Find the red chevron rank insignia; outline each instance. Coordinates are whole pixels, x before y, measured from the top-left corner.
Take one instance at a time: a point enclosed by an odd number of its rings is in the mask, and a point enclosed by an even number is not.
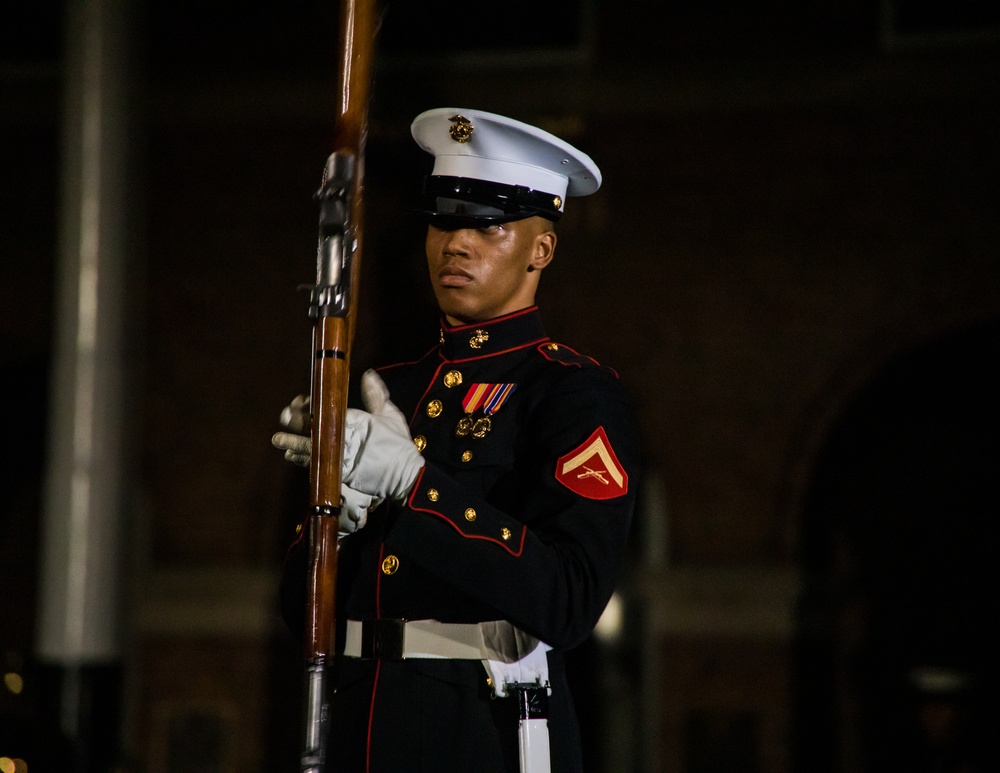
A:
[[[557,480],[576,494],[590,499],[605,500],[624,495],[628,490],[628,476],[614,452],[603,427],[598,427],[588,439],[575,449],[557,460],[555,474]]]

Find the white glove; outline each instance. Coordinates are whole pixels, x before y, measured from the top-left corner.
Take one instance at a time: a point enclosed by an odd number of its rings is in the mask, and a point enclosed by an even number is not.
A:
[[[342,465],[342,494],[348,511],[356,501],[355,511],[373,509],[388,497],[400,502],[407,497],[425,460],[413,444],[404,415],[389,399],[389,390],[376,372],[369,370],[363,374],[361,382],[362,399],[367,411],[348,409],[345,418],[345,435]],[[299,433],[308,432],[311,426],[310,400],[308,396],[299,395],[281,411],[280,423],[293,432],[279,432],[272,435],[272,445],[285,452],[285,459],[299,466],[309,467],[312,444],[311,437]],[[369,502],[362,502],[354,496],[369,497]]]
[[[302,467],[308,467],[311,459],[311,436],[298,434],[303,432],[309,433],[311,425],[310,400],[309,396],[299,395],[292,400],[290,404],[283,409],[280,418],[280,424],[293,431],[289,433],[276,433],[272,438],[272,444],[285,452],[285,459]],[[340,536],[353,533],[366,526],[367,514],[379,506],[381,500],[342,484],[341,489],[341,507],[338,519],[338,529]]]
[[[285,452],[284,457],[287,461],[302,467],[308,467],[311,459],[311,439],[309,435],[311,428],[311,409],[309,396],[298,395],[282,410],[279,420],[282,425],[292,432],[280,432],[272,435],[272,445]]]
[[[381,378],[371,369],[363,374],[361,382],[362,399],[367,411],[348,409],[345,422],[345,436],[342,471],[342,480],[351,487],[381,500],[390,498],[397,502],[405,501],[425,461],[412,441],[404,415],[389,399],[389,391]]]
[[[311,403],[309,395],[298,395],[282,411],[279,419],[281,424],[292,432],[299,434],[309,434],[311,427]]]
[[[376,508],[381,504],[381,500],[342,484],[341,489],[341,507],[338,519],[338,530],[340,536],[353,533],[363,528],[366,524],[368,513]]]

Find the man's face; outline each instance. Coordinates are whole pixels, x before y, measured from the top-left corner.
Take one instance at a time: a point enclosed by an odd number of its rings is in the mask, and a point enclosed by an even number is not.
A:
[[[444,230],[429,225],[426,241],[426,250],[430,277],[438,305],[451,324],[479,322],[513,312],[533,305],[541,269],[551,260],[556,239],[550,223],[542,218],[533,217],[526,219],[482,227]]]

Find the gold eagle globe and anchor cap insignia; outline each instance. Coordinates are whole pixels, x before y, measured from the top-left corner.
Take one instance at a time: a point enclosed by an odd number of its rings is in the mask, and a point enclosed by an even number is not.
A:
[[[475,109],[451,107],[432,109],[418,115],[411,124],[411,134],[419,146],[435,158],[431,174],[425,178],[422,211],[433,223],[445,228],[478,227],[482,225],[539,216],[555,221],[562,215],[567,197],[588,195],[598,190],[602,181],[600,169],[588,155],[561,139],[537,127],[504,116]]]
[[[449,135],[455,142],[462,143],[468,142],[476,128],[470,120],[461,115],[457,114],[448,119],[453,123],[449,128]]]

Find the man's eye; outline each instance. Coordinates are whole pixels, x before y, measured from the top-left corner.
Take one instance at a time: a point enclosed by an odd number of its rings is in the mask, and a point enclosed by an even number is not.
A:
[[[496,234],[502,231],[502,224],[492,224],[481,227],[479,230],[482,234],[491,235]]]

